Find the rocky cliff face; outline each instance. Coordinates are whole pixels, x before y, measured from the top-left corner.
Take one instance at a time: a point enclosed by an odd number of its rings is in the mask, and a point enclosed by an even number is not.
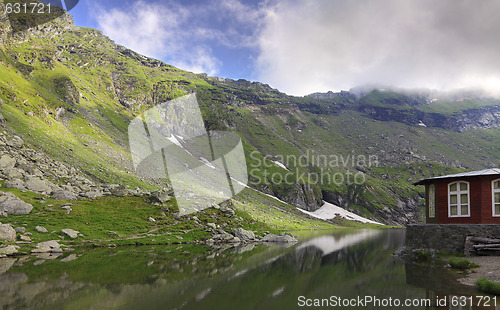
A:
[[[345,91],[337,93],[331,92],[310,94],[308,97],[326,101],[338,107],[338,112],[344,110],[355,110],[377,120],[384,121],[396,121],[412,126],[434,127],[461,132],[471,129],[483,129],[500,127],[500,100],[493,98],[488,98],[472,93],[470,98],[461,98],[457,95],[448,95],[441,100],[441,110],[432,108],[436,99],[431,99],[440,94],[432,91],[411,94],[411,91],[403,91],[399,92],[374,90],[361,92],[361,95]],[[452,108],[452,113],[446,112],[444,108],[463,105],[461,108]],[[466,100],[470,102],[470,107],[461,104]],[[478,104],[482,107],[473,107]],[[437,111],[430,113],[432,109]]]
[[[500,105],[491,106],[487,107],[465,110],[450,116],[437,113],[430,113],[418,110],[402,110],[394,108],[383,107],[368,105],[362,105],[357,109],[375,119],[383,121],[397,121],[412,126],[436,127],[461,132],[471,129],[483,129],[500,127]]]
[[[454,130],[461,132],[470,129],[483,129],[499,127],[500,125],[500,105],[495,105],[495,106],[466,110],[460,114],[454,117],[451,122]]]
[[[10,28],[10,24],[7,16],[5,13],[5,9],[2,1],[1,3],[0,1],[0,47],[4,45],[7,39],[7,36],[11,29]]]
[[[295,183],[292,188],[292,191],[284,197],[278,197],[291,204],[305,210],[310,211],[314,211],[321,207],[322,203],[322,196],[320,192],[316,191],[311,187],[306,186],[301,184]]]
[[[323,192],[323,199],[328,202],[336,205],[355,213],[359,211],[351,207],[354,205],[363,205],[368,210],[376,216],[380,221],[389,225],[404,226],[408,224],[421,223],[423,220],[420,214],[419,209],[423,199],[417,195],[407,198],[402,198],[395,195],[396,203],[396,207],[392,208],[386,207],[382,209],[376,208],[366,203],[366,200],[361,199],[354,194],[353,190],[347,194],[327,192]]]

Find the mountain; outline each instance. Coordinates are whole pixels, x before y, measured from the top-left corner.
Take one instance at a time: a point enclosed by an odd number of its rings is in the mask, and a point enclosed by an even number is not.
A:
[[[369,218],[386,223],[402,225],[420,221],[423,191],[411,184],[422,178],[471,169],[500,166],[500,100],[469,92],[447,94],[426,90],[357,89],[335,93],[317,93],[302,97],[290,96],[262,83],[210,77],[205,74],[194,74],[142,55],[115,43],[97,30],[75,26],[69,14],[47,23],[14,33],[7,19],[1,17],[0,30],[0,98],[4,148],[15,149],[15,141],[22,141],[40,153],[19,154],[18,162],[41,163],[25,168],[48,175],[53,185],[66,184],[65,190],[82,195],[90,195],[98,187],[107,191],[116,190],[115,184],[138,191],[168,187],[168,181],[157,179],[141,179],[135,175],[130,155],[127,130],[131,120],[140,113],[160,103],[191,93],[196,93],[207,130],[226,130],[235,132],[241,137],[245,151],[251,187],[280,199],[294,206],[311,211],[318,209],[324,200]],[[5,182],[20,178],[3,172]]]

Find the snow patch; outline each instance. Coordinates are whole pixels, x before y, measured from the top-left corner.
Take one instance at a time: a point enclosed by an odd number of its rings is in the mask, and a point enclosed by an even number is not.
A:
[[[176,145],[182,148],[183,148],[183,147],[175,135],[172,134],[169,138],[166,138],[170,141]]]
[[[209,167],[215,170],[218,170],[211,162],[206,159],[202,157],[200,157],[200,162],[201,160],[204,164],[204,165]]]
[[[282,168],[288,171],[290,171],[284,164],[278,161],[272,161],[273,163]]]
[[[288,203],[276,197],[253,188],[242,182],[238,180],[231,177],[231,180],[236,182],[240,185],[247,188],[259,193],[266,196],[278,201],[285,204],[289,204]],[[279,208],[276,209],[280,210]]]
[[[382,225],[381,223],[367,219],[344,209],[328,202],[324,202],[324,204],[317,210],[313,212],[306,211],[302,209],[298,208],[297,209],[304,213],[305,213],[313,217],[325,220],[336,218],[338,216],[345,219],[353,221],[358,221],[364,223],[370,223]]]

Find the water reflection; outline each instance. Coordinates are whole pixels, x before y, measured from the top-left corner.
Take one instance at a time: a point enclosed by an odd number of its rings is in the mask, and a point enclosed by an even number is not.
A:
[[[327,235],[314,238],[308,241],[304,242],[297,247],[297,251],[303,248],[314,247],[322,251],[323,256],[327,255],[332,253],[349,247],[357,244],[364,241],[374,238],[379,235],[383,233],[381,230],[364,230],[351,234],[343,234]]]
[[[406,265],[392,255],[404,242],[404,230],[363,230],[352,233],[339,233],[317,237],[290,248],[255,245],[213,248],[197,245],[142,247],[92,250],[80,253],[66,253],[56,258],[36,258],[28,257],[0,260],[0,308],[5,309],[243,309],[300,309],[298,302],[299,295],[311,299],[323,299],[335,296],[345,299],[368,296],[383,298],[415,299],[452,294],[474,294],[473,290],[459,285],[452,274],[441,268],[432,268],[422,265]],[[361,306],[348,309],[371,309],[375,307]],[[426,308],[438,309],[437,305]]]

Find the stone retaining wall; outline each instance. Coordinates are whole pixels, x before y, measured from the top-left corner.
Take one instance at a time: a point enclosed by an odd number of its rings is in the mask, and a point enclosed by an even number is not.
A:
[[[407,226],[406,235],[406,240],[405,245],[407,250],[420,249],[430,249],[441,252],[450,253],[464,253],[465,241],[467,236],[495,238],[500,238],[500,224],[414,224]]]

